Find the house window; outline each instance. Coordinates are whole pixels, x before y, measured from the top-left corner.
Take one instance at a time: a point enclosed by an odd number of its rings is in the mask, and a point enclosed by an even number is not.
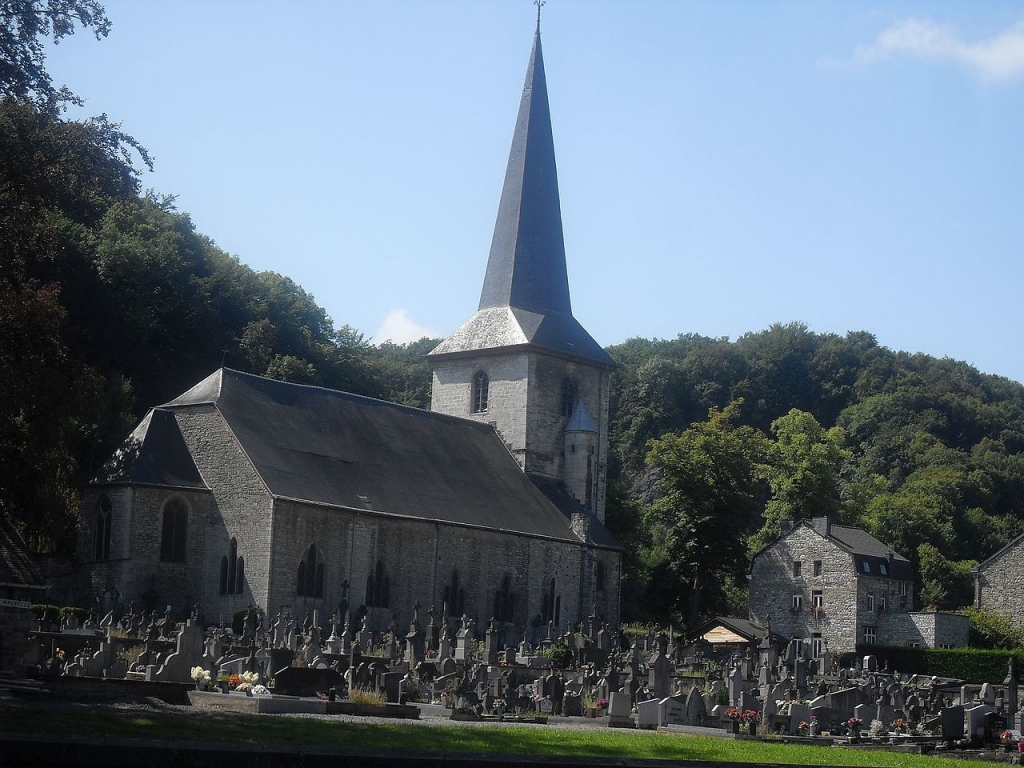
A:
[[[792,610],[797,611],[802,610],[802,604],[803,598],[802,594],[797,593],[792,595]]]
[[[872,592],[866,595],[867,599],[866,610],[869,612],[875,612],[875,596]]]
[[[814,590],[812,593],[812,608],[819,609],[823,608],[823,590]]]
[[[814,561],[813,566],[813,576],[822,576],[822,561],[818,560],[819,561]]]
[[[506,622],[513,622],[514,620],[516,598],[515,594],[511,589],[511,584],[510,577],[507,573],[503,578],[501,588],[496,592],[495,597],[493,616],[497,621]]]
[[[879,573],[884,576],[888,575],[887,567],[887,563],[881,562],[883,563],[879,563]]]
[[[366,605],[370,607],[388,607],[389,601],[389,577],[382,561],[378,560],[373,573],[368,577],[366,595]]]
[[[802,565],[801,561],[793,561],[793,577],[800,577],[802,570]]]
[[[176,497],[171,499],[164,505],[162,525],[161,552],[160,559],[164,562],[184,562],[187,536],[187,510],[183,501]]]
[[[244,583],[244,559],[237,554],[237,540],[233,537],[230,542],[228,555],[222,556],[220,578],[220,595],[242,594]]]
[[[813,658],[819,658],[823,656],[824,650],[824,642],[821,633],[812,633],[812,654]]]
[[[481,371],[474,376],[473,382],[472,413],[485,413],[488,409],[489,383],[489,378],[485,373]]]
[[[561,405],[560,412],[562,416],[568,418],[572,416],[575,407],[576,397],[576,388],[574,383],[570,379],[566,379],[562,382],[561,389]]]
[[[445,586],[442,596],[443,605],[446,605],[450,614],[456,616],[462,616],[465,612],[465,593],[459,582],[459,575],[457,570],[453,572],[450,583]]]
[[[870,566],[870,562],[866,560],[863,560],[862,563],[863,572],[866,573],[870,573],[871,571]]]
[[[908,582],[900,582],[900,596],[904,598],[908,595],[908,587],[909,586]]]
[[[878,607],[879,612],[884,612],[886,609],[886,596],[879,596]]]
[[[864,627],[864,642],[869,644],[873,644],[877,642],[877,631],[876,627]]]
[[[318,599],[323,598],[325,569],[322,560],[318,555],[315,544],[310,544],[305,557],[298,566],[297,581],[297,596]]]
[[[104,494],[99,499],[96,506],[95,527],[94,560],[107,560],[110,556],[110,549],[112,518],[112,504],[109,498]]]

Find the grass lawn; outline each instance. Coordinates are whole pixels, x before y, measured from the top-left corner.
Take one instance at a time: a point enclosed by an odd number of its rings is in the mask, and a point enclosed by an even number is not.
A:
[[[809,765],[952,768],[992,764],[887,752],[815,747],[768,742],[611,729],[565,730],[550,726],[527,727],[382,725],[299,718],[204,711],[181,715],[158,710],[143,712],[105,707],[20,705],[6,710],[0,718],[0,730],[8,733],[127,738],[167,741],[216,742],[262,745],[317,746],[367,751],[407,753],[472,753],[527,754],[616,758],[784,763]]]

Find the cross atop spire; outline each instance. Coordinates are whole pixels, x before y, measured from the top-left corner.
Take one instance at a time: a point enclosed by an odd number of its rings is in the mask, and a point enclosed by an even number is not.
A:
[[[541,8],[546,4],[545,0],[533,0],[535,5],[537,6],[537,19],[536,34],[540,35]]]

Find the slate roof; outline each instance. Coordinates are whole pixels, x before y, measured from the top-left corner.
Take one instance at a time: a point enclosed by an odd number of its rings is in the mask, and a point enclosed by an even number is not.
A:
[[[614,362],[572,316],[552,131],[539,30],[535,37],[513,138],[477,314],[430,353],[434,357],[526,344],[614,367]]]
[[[192,458],[172,412],[168,410],[156,408],[150,411],[125,442],[104,466],[92,481],[96,484],[138,484],[179,488],[208,489]]]
[[[0,514],[0,584],[21,586],[38,587],[44,586],[42,576],[37,566],[30,556],[26,544],[17,530],[4,516]]]
[[[328,389],[277,381],[223,368],[160,409],[170,411],[211,403],[221,414],[269,490],[276,497],[392,515],[505,531],[580,543],[565,517],[527,477],[492,427],[477,422]]]
[[[867,559],[875,566],[871,573],[880,574],[877,563],[887,563],[888,577],[895,579],[913,580],[913,570],[910,561],[867,532],[857,528],[834,525],[829,525],[827,534],[824,527],[824,518],[818,518],[813,521],[804,523],[840,546],[854,556],[856,571],[861,572],[862,563]]]

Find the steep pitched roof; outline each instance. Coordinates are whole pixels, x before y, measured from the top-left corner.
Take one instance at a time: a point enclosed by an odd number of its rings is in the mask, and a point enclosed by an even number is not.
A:
[[[101,469],[92,482],[96,484],[136,484],[182,488],[208,489],[194,462],[174,417],[170,411],[157,408],[147,414],[129,437]]]
[[[1002,547],[971,570],[976,573],[983,573],[1006,554],[1018,546],[1024,539],[1024,534],[1021,534]]]
[[[830,529],[831,538],[838,542],[844,548],[856,555],[884,559],[888,559],[891,552],[894,561],[909,562],[906,558],[894,551],[885,544],[865,531],[856,528],[832,525]]]
[[[566,518],[525,475],[491,426],[477,422],[323,388],[286,383],[223,368],[162,408],[172,410],[212,403],[221,414],[272,495],[279,497],[369,512],[487,528],[580,543]]]
[[[4,515],[0,515],[0,584],[23,586],[41,586],[43,581],[40,571],[28,552],[27,546],[19,533]]]
[[[535,37],[513,138],[477,314],[431,352],[431,356],[450,355],[527,344],[613,366],[612,360],[572,316],[552,131],[539,30]]]

